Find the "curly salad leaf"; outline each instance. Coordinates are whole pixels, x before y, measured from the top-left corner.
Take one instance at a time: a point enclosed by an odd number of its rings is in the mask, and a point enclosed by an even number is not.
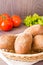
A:
[[[39,15],[35,13],[35,15],[34,13],[32,17],[31,15],[26,17],[24,20],[24,24],[27,26],[31,26],[37,24],[43,25],[43,16],[39,16]]]

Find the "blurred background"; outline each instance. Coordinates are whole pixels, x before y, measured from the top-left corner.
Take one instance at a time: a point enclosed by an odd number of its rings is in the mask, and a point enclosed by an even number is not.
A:
[[[35,13],[38,13],[39,15],[43,15],[43,0],[0,0],[0,14],[3,13],[8,13],[10,16],[14,14],[17,15],[21,16],[21,18],[25,18],[25,16],[30,15],[31,13],[31,15]],[[8,64],[6,64],[2,61],[0,59],[0,65],[3,65],[1,64],[6,65]],[[42,63],[41,65],[43,65]],[[15,33],[16,33],[16,32],[15,31]],[[37,65],[38,65],[38,64],[37,63]]]
[[[8,13],[10,15],[16,14],[21,16],[23,18],[27,15],[33,14],[34,13],[38,13],[39,15],[43,15],[43,0],[0,0],[0,13]]]

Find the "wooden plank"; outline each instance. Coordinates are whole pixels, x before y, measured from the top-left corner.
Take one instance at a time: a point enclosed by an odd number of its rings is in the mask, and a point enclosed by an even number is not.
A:
[[[31,14],[31,8],[32,4],[31,0],[0,0],[0,13],[9,13],[10,15],[15,14],[20,15],[22,18],[27,15]]]
[[[21,16],[23,18],[27,15],[29,15],[35,13],[35,12],[41,15],[43,15],[43,0],[0,0],[0,13],[8,13],[10,15],[16,14]]]
[[[32,15],[34,13],[38,13],[39,15],[43,15],[43,0],[32,0]]]

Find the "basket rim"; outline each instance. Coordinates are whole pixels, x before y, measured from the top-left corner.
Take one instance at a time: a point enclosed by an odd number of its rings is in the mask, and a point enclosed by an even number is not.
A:
[[[6,54],[17,56],[37,56],[41,54],[43,54],[43,52],[32,54],[18,54],[9,52],[3,51],[0,49],[0,52]]]
[[[35,54],[20,54],[12,53],[0,50],[0,54],[1,53],[7,58],[11,60],[19,61],[28,62],[34,62],[38,61],[43,60],[43,52]]]

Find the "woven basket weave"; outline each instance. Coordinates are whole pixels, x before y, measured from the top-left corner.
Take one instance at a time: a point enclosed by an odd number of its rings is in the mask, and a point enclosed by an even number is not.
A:
[[[43,52],[34,54],[20,54],[12,53],[0,50],[1,53],[6,57],[11,60],[23,61],[28,62],[33,62],[37,60],[38,61],[43,60]]]
[[[38,61],[43,60],[43,52],[31,54],[18,54],[9,52],[5,50],[4,51],[1,49],[0,48],[0,53],[1,53],[6,57],[11,60],[23,61],[28,62],[33,62],[37,60]],[[15,36],[20,35],[18,34],[13,35]],[[12,35],[14,34],[9,34]],[[23,33],[19,33],[21,34]]]

